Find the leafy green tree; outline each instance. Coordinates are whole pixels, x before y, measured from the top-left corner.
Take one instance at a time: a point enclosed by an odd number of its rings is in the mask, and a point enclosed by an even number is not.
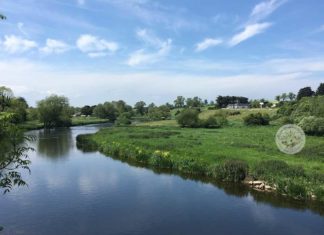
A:
[[[199,125],[199,111],[195,109],[184,109],[181,113],[177,115],[176,119],[178,123],[181,127],[189,127],[191,128],[200,126]]]
[[[277,95],[275,98],[276,101],[280,102],[281,100],[281,95]]]
[[[171,117],[170,108],[166,105],[162,105],[158,107],[155,106],[151,107],[148,108],[148,117],[152,120],[162,120],[169,119]]]
[[[185,97],[181,96],[176,96],[178,97],[174,100],[174,104],[175,108],[183,108],[185,104]]]
[[[109,119],[109,121],[114,122],[116,119],[118,115],[118,111],[113,103],[109,102],[105,102],[104,104],[99,104],[95,107],[93,112],[94,116],[105,119]]]
[[[82,107],[81,110],[81,114],[84,115],[92,115],[93,111],[93,108],[91,106],[87,105],[86,105]]]
[[[197,97],[191,98],[187,98],[186,102],[186,106],[190,108],[196,107],[200,107],[204,105],[203,104],[202,99],[196,96]]]
[[[14,114],[12,120],[13,123],[19,123],[23,122],[27,120],[27,111],[28,105],[25,99],[21,97],[17,98],[13,98],[10,102],[10,106],[5,109],[6,112]]]
[[[0,112],[2,112],[4,111],[6,107],[10,106],[11,99],[14,97],[12,90],[10,88],[3,86],[1,86],[0,89]]]
[[[312,87],[303,87],[305,88],[301,88],[298,93],[297,98],[297,100],[299,100],[303,98],[304,97],[310,97],[314,95],[314,91],[310,88]]]
[[[42,100],[37,103],[37,107],[39,114],[40,121],[44,123],[44,127],[47,128],[59,127],[64,126],[70,126],[71,124],[71,119],[69,109],[69,103],[68,98],[67,98],[63,96],[52,95],[43,100]]]
[[[290,101],[294,101],[296,99],[296,95],[292,92],[289,92],[288,95],[288,97]]]
[[[321,83],[318,88],[316,92],[317,97],[319,95],[324,95],[324,83]]]
[[[144,101],[140,101],[136,103],[134,107],[135,108],[137,113],[141,115],[144,115],[146,111],[146,103]]]
[[[288,97],[287,93],[283,93],[281,96],[282,101],[286,101],[287,97]]]
[[[129,105],[127,105],[127,103],[125,101],[121,100],[117,101],[113,101],[112,103],[115,107],[119,115],[120,114],[127,112],[131,112],[132,111],[132,107]]]
[[[4,188],[4,193],[9,192],[15,185],[19,186],[26,185],[26,182],[22,178],[19,169],[25,169],[29,171],[29,166],[30,162],[28,158],[27,152],[34,149],[29,147],[26,143],[33,139],[25,135],[18,127],[11,123],[12,114],[0,117],[0,147],[1,145],[0,154],[0,188]]]

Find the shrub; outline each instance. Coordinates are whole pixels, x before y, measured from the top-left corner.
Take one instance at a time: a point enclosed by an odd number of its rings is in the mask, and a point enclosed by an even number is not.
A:
[[[228,160],[223,163],[223,164],[216,166],[213,167],[212,171],[212,175],[218,179],[226,181],[238,182],[239,181],[244,180],[248,173],[248,166],[246,162],[239,160]]]
[[[244,123],[247,125],[269,125],[270,119],[269,115],[267,114],[263,114],[259,113],[253,114],[254,113],[250,114],[244,118]]]
[[[209,117],[205,120],[200,120],[199,126],[201,127],[208,128],[220,128],[221,126],[219,122],[217,121],[216,117],[211,116]]]
[[[153,167],[164,168],[172,168],[172,163],[171,161],[169,152],[167,152],[156,150],[150,158],[149,161],[150,165],[155,166]]]
[[[203,162],[199,160],[191,158],[185,158],[183,159],[178,159],[174,165],[173,166],[175,169],[185,173],[196,174],[200,174],[202,175],[206,173],[207,166],[206,163]]]
[[[119,115],[115,122],[116,125],[119,126],[126,126],[131,124],[131,120],[128,114],[127,113],[123,113]]]
[[[182,111],[181,112],[181,113],[177,115],[176,119],[178,123],[181,127],[198,127],[199,125],[199,119],[198,114],[199,116],[199,111],[195,109],[186,109]]]
[[[324,118],[323,118],[311,116],[309,117],[304,117],[299,124],[300,127],[304,130],[306,134],[313,135],[324,135]]]

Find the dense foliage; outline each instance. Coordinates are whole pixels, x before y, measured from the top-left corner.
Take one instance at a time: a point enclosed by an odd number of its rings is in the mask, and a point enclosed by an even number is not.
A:
[[[37,108],[39,113],[39,117],[40,121],[44,123],[44,127],[47,128],[59,127],[66,126],[70,126],[71,124],[71,115],[69,111],[69,102],[67,98],[63,96],[52,95],[43,100],[39,101],[37,104]]]
[[[257,113],[254,113],[250,114],[244,118],[244,123],[247,125],[269,125],[270,121],[270,116],[267,114]]]

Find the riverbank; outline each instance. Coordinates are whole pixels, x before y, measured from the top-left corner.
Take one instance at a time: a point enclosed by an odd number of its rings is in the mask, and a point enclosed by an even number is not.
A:
[[[323,158],[324,148],[324,137],[308,137],[306,146],[301,153],[292,156],[284,154],[277,149],[274,139],[275,134],[279,127],[275,125],[262,127],[231,126],[220,129],[185,129],[174,126],[148,126],[117,127],[104,129],[93,135],[82,135],[77,138],[79,145],[98,150],[105,154],[125,160],[138,162],[155,168],[168,169],[189,174],[206,176],[227,181],[253,181],[257,180],[266,182],[262,188],[258,186],[257,190],[270,189],[283,194],[302,200],[316,199],[324,202],[324,167]]]
[[[73,117],[72,120],[72,125],[70,126],[79,126],[93,124],[95,124],[106,123],[110,121],[107,119],[102,119],[94,117]],[[19,124],[19,127],[26,130],[35,130],[44,128],[44,127],[43,123],[42,123],[37,120],[33,121],[29,121]]]

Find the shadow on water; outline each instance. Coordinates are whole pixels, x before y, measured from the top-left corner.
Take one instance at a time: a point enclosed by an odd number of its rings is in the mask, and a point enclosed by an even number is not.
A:
[[[211,184],[220,189],[224,191],[227,195],[232,196],[241,197],[239,198],[248,197],[252,197],[254,201],[261,203],[267,204],[277,208],[285,208],[297,210],[302,211],[310,210],[322,216],[324,215],[324,207],[323,203],[318,202],[314,201],[303,201],[294,199],[278,194],[274,192],[269,192],[257,191],[242,183],[236,183],[220,181],[204,176],[188,174],[172,170],[161,169],[157,169],[151,166],[136,162],[118,158],[110,156],[106,156],[115,160],[116,161],[120,161],[129,165],[133,167],[149,169],[155,173],[155,174],[174,175],[174,174],[179,176],[185,180],[191,180],[207,184]],[[84,149],[82,146],[77,145],[77,148],[83,152],[87,153],[92,152],[98,152],[92,148],[88,149]]]
[[[36,150],[40,155],[48,158],[54,160],[65,158],[68,156],[69,152],[73,147],[73,138],[71,129],[67,128],[58,128],[56,129],[46,129],[39,131],[37,137]]]

